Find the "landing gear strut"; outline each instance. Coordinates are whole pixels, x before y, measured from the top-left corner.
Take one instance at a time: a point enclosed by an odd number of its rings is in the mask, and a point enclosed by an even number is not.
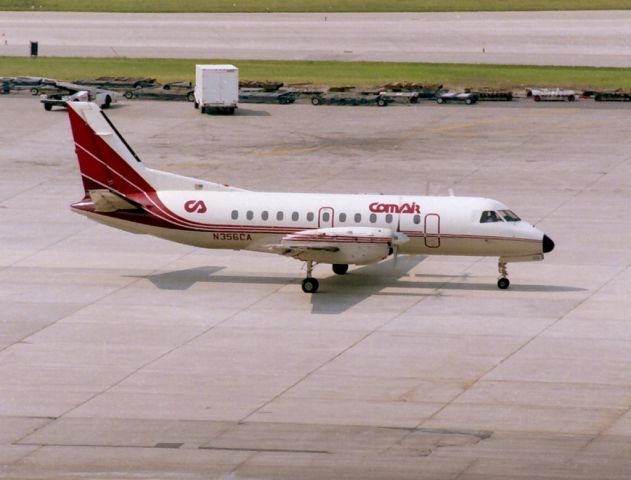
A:
[[[506,289],[509,287],[510,283],[506,266],[506,262],[500,262],[502,261],[498,262],[498,269],[500,276],[498,280],[497,285],[499,289]]]
[[[318,280],[312,277],[313,261],[306,261],[307,269],[307,274],[306,278],[302,281],[302,289],[304,293],[316,293],[319,287],[319,283]]]

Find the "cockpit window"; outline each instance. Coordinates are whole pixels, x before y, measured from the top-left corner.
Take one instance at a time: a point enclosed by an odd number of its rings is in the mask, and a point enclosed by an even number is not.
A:
[[[484,223],[501,222],[502,220],[498,214],[494,211],[483,211],[480,219],[480,223]]]
[[[506,222],[517,222],[521,220],[515,213],[510,210],[500,210],[499,213],[503,218]]]

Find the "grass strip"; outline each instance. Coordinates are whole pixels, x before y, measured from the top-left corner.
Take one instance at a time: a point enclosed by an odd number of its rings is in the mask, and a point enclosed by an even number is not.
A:
[[[484,87],[518,89],[535,86],[556,86],[579,89],[631,89],[631,68],[561,67],[537,66],[404,63],[386,62],[285,61],[210,59],[168,59],[124,58],[0,57],[0,76],[20,76],[25,75],[40,76],[68,81],[108,76],[152,77],[163,83],[180,80],[194,81],[195,63],[231,63],[239,67],[241,80],[281,81],[287,84],[310,84],[322,86],[337,86],[350,85],[364,87],[376,86],[391,82],[416,82],[428,84],[442,84],[451,88],[466,87],[479,88]]]
[[[35,11],[125,12],[215,12],[219,13],[236,12],[424,12],[477,11],[541,11],[564,10],[618,10],[631,8],[631,0],[386,0],[205,0],[98,0],[0,0],[0,10]]]

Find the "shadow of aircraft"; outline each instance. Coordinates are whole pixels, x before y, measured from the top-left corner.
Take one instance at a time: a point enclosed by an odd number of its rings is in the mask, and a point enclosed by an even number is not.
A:
[[[323,314],[338,314],[343,312],[372,296],[411,296],[415,297],[440,295],[445,291],[498,291],[496,283],[474,284],[466,281],[468,274],[454,275],[438,275],[410,274],[409,272],[421,263],[426,257],[422,256],[399,256],[396,267],[392,258],[380,263],[354,268],[345,275],[331,275],[323,278],[325,264],[320,266],[321,289],[317,294],[311,295],[312,312]],[[168,290],[187,290],[197,283],[266,284],[286,285],[299,283],[302,276],[258,276],[218,275],[225,267],[206,266],[188,269],[134,277],[147,279],[159,289]],[[520,292],[573,292],[586,291],[582,288],[548,285],[528,285],[512,284],[509,291]],[[387,288],[400,288],[406,291],[383,292]],[[417,288],[418,292],[410,291]]]

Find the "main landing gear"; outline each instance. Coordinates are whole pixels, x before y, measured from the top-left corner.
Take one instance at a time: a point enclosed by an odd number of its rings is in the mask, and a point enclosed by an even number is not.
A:
[[[306,277],[302,283],[302,288],[303,292],[308,293],[317,293],[319,286],[319,281],[311,276],[312,274],[314,263],[313,261],[306,261],[307,269],[307,273]],[[334,273],[340,275],[346,274],[349,268],[349,264],[333,264],[332,267]]]
[[[498,270],[500,274],[500,276],[498,280],[497,285],[499,289],[506,289],[509,287],[510,283],[506,266],[506,262],[500,262],[502,261],[498,262]]]
[[[333,272],[338,275],[342,275],[346,274],[349,268],[349,264],[333,264],[332,267]]]
[[[306,278],[302,281],[302,289],[304,293],[316,293],[319,287],[319,283],[318,280],[312,277],[313,261],[306,261],[307,269],[307,274]]]

